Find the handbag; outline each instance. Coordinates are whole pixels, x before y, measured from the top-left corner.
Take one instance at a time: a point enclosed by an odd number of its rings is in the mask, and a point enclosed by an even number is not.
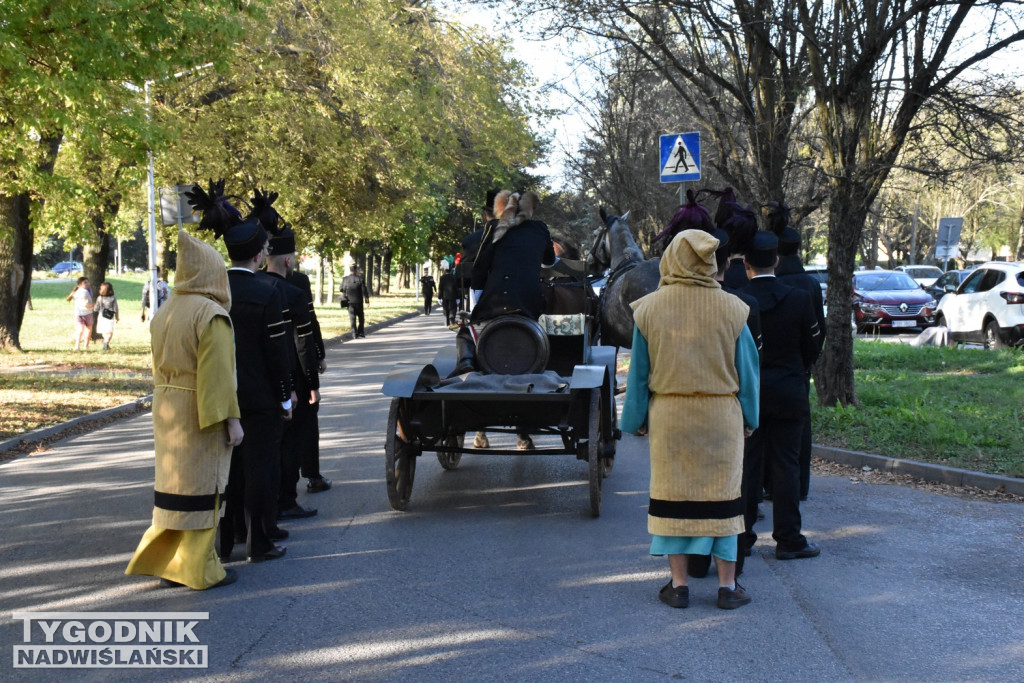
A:
[[[348,308],[350,304],[349,300],[347,296],[343,295],[340,301],[340,304],[341,308]]]
[[[115,315],[114,311],[111,309],[103,309],[101,313],[104,318],[109,319],[113,319]]]

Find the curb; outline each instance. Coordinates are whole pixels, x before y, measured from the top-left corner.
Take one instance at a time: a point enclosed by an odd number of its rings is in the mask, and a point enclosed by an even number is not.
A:
[[[829,461],[860,468],[866,466],[879,470],[897,474],[903,474],[927,481],[958,486],[972,487],[984,490],[1002,491],[1019,496],[1024,496],[1024,479],[984,473],[950,467],[831,447],[814,445],[812,449],[812,455]]]
[[[127,417],[149,409],[152,404],[152,394],[118,406],[80,416],[58,425],[40,428],[0,442],[0,453],[15,450],[27,445],[37,444],[48,441],[55,441],[67,434],[76,433],[79,429],[92,423],[101,422],[122,417]]]

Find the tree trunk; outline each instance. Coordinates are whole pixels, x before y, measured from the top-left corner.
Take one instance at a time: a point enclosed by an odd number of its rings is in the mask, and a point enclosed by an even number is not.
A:
[[[827,340],[816,380],[819,405],[828,406],[840,405],[845,406],[857,404],[854,382],[852,313],[853,277],[856,257],[869,207],[865,190],[851,183],[834,185],[829,204],[829,244],[827,254],[829,269],[829,280],[827,293],[828,315],[826,323]]]
[[[12,195],[0,194],[0,275],[4,276],[0,284],[0,349],[7,351],[20,351],[20,328],[24,317],[25,305],[29,294],[32,268],[33,234],[30,222],[30,200],[27,194]]]
[[[390,248],[385,248],[382,259],[382,282],[381,289],[382,293],[390,293],[390,276],[392,264],[392,252]]]

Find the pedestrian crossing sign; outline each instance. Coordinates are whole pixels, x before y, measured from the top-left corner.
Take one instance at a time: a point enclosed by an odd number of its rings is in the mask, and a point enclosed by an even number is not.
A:
[[[695,132],[664,135],[660,136],[660,179],[661,183],[696,181],[701,179],[700,161],[700,132]]]

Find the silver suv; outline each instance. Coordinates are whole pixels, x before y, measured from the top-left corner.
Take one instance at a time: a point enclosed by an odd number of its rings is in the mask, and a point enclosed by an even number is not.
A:
[[[936,315],[936,324],[948,327],[951,342],[981,342],[988,348],[1024,345],[1024,262],[989,262],[979,267],[964,280],[956,290],[943,296],[939,303]]]

